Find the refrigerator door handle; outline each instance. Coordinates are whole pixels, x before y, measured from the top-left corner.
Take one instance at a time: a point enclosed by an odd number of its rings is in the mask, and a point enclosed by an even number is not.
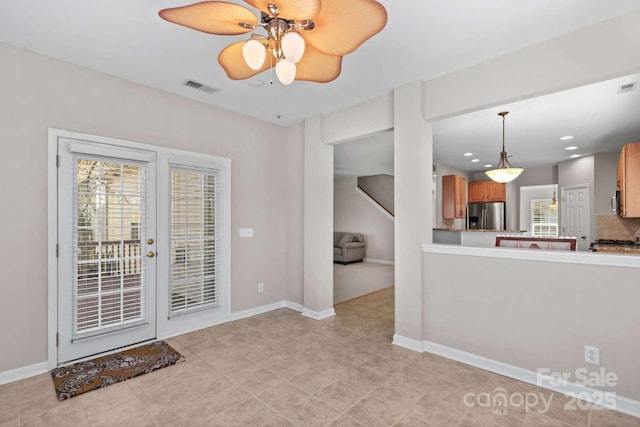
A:
[[[482,215],[481,213],[482,219],[481,218],[482,223],[482,229],[486,229],[487,225],[487,210],[485,206],[483,209],[482,207]]]

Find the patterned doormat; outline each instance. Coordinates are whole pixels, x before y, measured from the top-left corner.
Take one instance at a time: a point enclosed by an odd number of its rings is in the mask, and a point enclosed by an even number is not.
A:
[[[57,397],[61,401],[96,389],[101,388],[175,364],[184,357],[163,340],[131,349],[93,359],[54,369],[51,373]]]

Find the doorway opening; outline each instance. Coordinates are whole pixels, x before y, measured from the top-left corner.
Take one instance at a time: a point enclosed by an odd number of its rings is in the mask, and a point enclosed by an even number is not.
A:
[[[334,265],[333,269],[334,285],[334,304],[340,303],[394,286],[394,171],[393,164],[394,136],[393,131],[386,131],[334,146]]]

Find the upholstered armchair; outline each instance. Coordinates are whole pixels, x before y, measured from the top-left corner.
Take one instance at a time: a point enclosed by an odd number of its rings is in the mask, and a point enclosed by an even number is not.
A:
[[[334,232],[334,262],[339,262],[345,264],[345,265],[351,262],[362,262],[364,258],[365,242],[364,235],[360,233],[338,232]]]

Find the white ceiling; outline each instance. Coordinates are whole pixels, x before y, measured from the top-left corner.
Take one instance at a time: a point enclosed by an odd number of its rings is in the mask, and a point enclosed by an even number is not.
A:
[[[342,74],[336,81],[326,84],[299,82],[285,88],[277,83],[271,85],[268,71],[246,81],[230,81],[217,62],[217,55],[224,46],[247,37],[209,35],[163,21],[157,16],[160,9],[193,3],[198,0],[0,0],[0,41],[144,84],[276,124],[289,125],[318,114],[334,111],[388,93],[395,87],[417,80],[427,80],[542,41],[633,11],[640,10],[640,0],[562,0],[512,1],[508,0],[404,1],[381,0],[389,16],[386,28],[353,53],[344,58]],[[182,85],[187,78],[221,89],[216,94],[207,94]],[[264,86],[254,87],[260,80]]]

